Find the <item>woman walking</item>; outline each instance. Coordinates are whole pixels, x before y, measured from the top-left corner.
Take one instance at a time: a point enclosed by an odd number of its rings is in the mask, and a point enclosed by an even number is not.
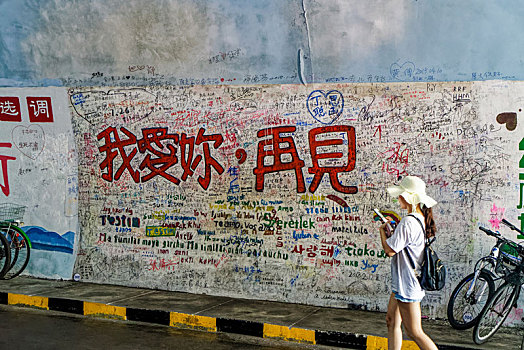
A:
[[[390,186],[387,190],[392,198],[398,198],[401,209],[407,210],[409,214],[402,219],[393,232],[388,229],[387,224],[383,224],[380,228],[381,243],[386,254],[391,257],[392,288],[386,316],[386,322],[388,330],[388,350],[400,350],[402,343],[402,331],[401,326],[403,323],[408,336],[423,350],[429,349],[433,350],[437,348],[433,341],[423,332],[421,321],[421,310],[420,303],[425,294],[420,285],[413,269],[413,262],[417,270],[421,261],[425,245],[425,238],[435,236],[435,224],[431,209],[437,202],[427,195],[425,183],[419,178],[414,176],[405,176],[398,186]],[[424,238],[424,226],[427,234]]]

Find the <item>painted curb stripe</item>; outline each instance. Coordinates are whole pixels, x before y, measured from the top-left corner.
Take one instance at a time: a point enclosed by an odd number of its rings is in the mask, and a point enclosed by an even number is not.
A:
[[[388,339],[383,337],[373,336],[368,336],[367,339],[367,350],[387,350],[388,348]],[[419,348],[414,341],[411,341],[403,340],[401,348],[403,350],[419,350]],[[441,349],[440,346],[439,349]]]
[[[284,326],[270,324],[264,323],[263,334],[264,338],[277,338],[282,339],[288,341],[294,341],[303,343],[307,343],[316,344],[315,331],[306,329],[296,328],[291,328]]]
[[[316,344],[321,345],[326,345],[342,347],[346,347],[354,349],[359,349],[366,350],[367,346],[367,335],[352,334],[340,332],[322,331],[316,331]]]
[[[247,335],[258,337],[263,337],[263,323],[250,321],[236,320],[230,319],[216,318],[217,331],[221,332],[232,333]]]
[[[366,349],[369,350],[384,350],[388,348],[387,343],[388,345],[388,341],[387,338],[374,336],[368,336],[367,339],[367,344]]]
[[[93,316],[103,318],[117,319],[122,320],[126,320],[126,307],[120,307],[116,306],[90,302],[84,302],[84,308],[83,306],[84,315],[89,316]]]
[[[127,314],[127,320],[134,321],[152,323],[168,326],[170,325],[170,312],[165,311],[161,310],[152,310],[131,308],[127,308],[126,316]]]
[[[375,336],[367,336],[367,346],[366,350],[387,350],[387,338]],[[474,350],[473,348],[469,348],[451,345],[436,344],[439,350]],[[402,346],[401,350],[418,350],[419,348],[414,341],[403,340]]]
[[[46,297],[0,292],[0,304],[24,307],[24,306],[37,307],[44,309],[97,317],[110,318],[151,323],[175,327],[191,328],[214,332],[234,333],[258,337],[273,338],[279,338],[283,340],[341,347],[348,347],[354,349],[377,350],[387,349],[387,338],[375,336],[340,332],[320,331],[289,327],[257,322],[218,318],[157,310],[136,309],[70,299]],[[440,350],[474,350],[474,348],[450,345],[436,344]],[[402,350],[408,350],[419,349],[413,341],[403,341]]]
[[[49,310],[56,311],[78,314],[83,315],[83,308],[84,304],[83,301],[59,298],[48,298],[48,302]]]
[[[214,332],[218,331],[217,330],[217,325],[216,318],[204,316],[187,314],[174,312],[170,312],[170,326],[180,328],[189,328]]]
[[[19,305],[36,307],[42,309],[49,309],[48,302],[48,298],[46,297],[35,296],[31,296],[19,294],[14,294],[8,293],[8,305]]]

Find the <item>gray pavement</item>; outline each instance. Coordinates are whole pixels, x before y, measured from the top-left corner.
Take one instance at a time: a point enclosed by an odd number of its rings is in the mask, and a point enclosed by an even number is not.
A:
[[[2,335],[0,339],[0,350],[88,350],[99,349],[122,350],[150,349],[157,350],[305,350],[328,350],[333,348],[327,346],[309,345],[270,339],[259,338],[230,333],[215,333],[176,328],[129,321],[125,322],[68,314],[61,312],[43,311],[31,308],[21,308],[13,306],[0,305],[0,318],[2,322]]]
[[[358,349],[383,349],[387,335],[384,313],[264,301],[231,298],[225,297],[135,288],[69,281],[45,280],[21,276],[12,280],[0,280],[0,304],[17,305],[98,317],[145,322],[183,328],[197,329],[212,332],[235,333],[260,337],[273,337],[295,342],[299,341]],[[425,330],[441,349],[519,349],[523,333],[520,329],[503,328],[488,342],[480,347],[472,342],[472,330],[459,331],[452,329],[445,320],[423,320],[423,326]]]

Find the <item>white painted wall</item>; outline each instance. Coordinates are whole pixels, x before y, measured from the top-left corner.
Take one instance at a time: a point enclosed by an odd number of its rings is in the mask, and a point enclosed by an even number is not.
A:
[[[449,280],[444,291],[429,293],[424,304],[430,316],[443,318],[448,297],[457,282],[472,269],[474,262],[489,251],[493,241],[476,228],[480,225],[497,229],[502,216],[519,225],[519,143],[522,137],[521,122],[512,131],[496,120],[499,113],[518,111],[522,84],[510,82],[458,83],[431,84],[335,85],[276,85],[266,86],[120,89],[116,88],[70,90],[71,101],[84,101],[75,106],[72,118],[80,156],[79,160],[81,247],[75,270],[83,280],[200,293],[341,307],[351,304],[370,309],[385,310],[390,288],[390,259],[384,257],[372,211],[375,207],[403,214],[385,193],[385,187],[397,181],[397,176],[418,175],[428,183],[428,191],[440,204],[434,209],[439,231],[437,249],[449,270]],[[320,161],[320,167],[342,167],[348,164],[347,128],[354,128],[356,136],[356,160],[354,170],[337,174],[341,186],[356,186],[358,193],[348,194],[332,185],[327,173],[313,194],[311,187],[312,147],[308,137],[311,131],[322,127],[334,127],[339,131],[325,134],[317,139],[340,139],[347,144],[318,149],[319,153],[342,151],[342,160]],[[260,141],[272,138],[256,135],[264,128],[291,128],[280,137],[292,137],[299,160],[304,162],[301,170],[305,192],[300,192],[300,181],[293,168],[264,175],[264,189],[257,192],[256,171],[258,158],[265,154],[263,165],[274,165],[273,148],[267,145],[259,154]],[[224,141],[215,149],[210,139],[210,154],[223,169],[221,173],[210,166],[210,184],[206,190],[197,180],[205,175],[204,159],[194,168],[195,173],[183,180],[182,153],[173,136],[197,137],[201,127],[205,135],[214,135]],[[148,180],[147,158],[156,159],[153,151],[142,148],[143,132],[151,128],[162,128],[173,137],[159,141],[164,148],[153,145],[154,150],[168,154],[168,144],[172,145],[178,160],[166,168],[167,176],[158,175]],[[106,131],[110,142],[127,142],[122,151],[114,148],[113,170],[107,168]],[[327,113],[332,107],[336,114],[314,115],[317,100]],[[123,156],[134,154],[118,179]],[[148,232],[162,232],[172,236],[147,238]],[[205,151],[202,145],[196,145],[193,159]],[[298,160],[296,156],[282,156],[282,163]],[[329,106],[330,96],[338,97],[338,106]],[[246,160],[242,164],[235,152],[245,152]],[[505,235],[516,240],[516,234],[502,229]],[[151,228],[170,225],[174,230]],[[126,227],[117,217],[126,216]],[[137,219],[130,228],[127,218]]]

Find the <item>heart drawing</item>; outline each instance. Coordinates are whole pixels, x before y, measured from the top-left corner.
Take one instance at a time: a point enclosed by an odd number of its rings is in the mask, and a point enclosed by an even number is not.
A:
[[[402,66],[397,63],[393,63],[390,68],[390,73],[392,77],[400,81],[409,81],[413,80],[413,76],[415,73],[415,66],[413,62],[407,61]]]
[[[336,90],[325,92],[322,90],[313,90],[308,97],[306,103],[308,111],[311,115],[315,119],[323,124],[330,125],[342,115],[344,104],[343,94]]]
[[[517,113],[513,112],[505,112],[497,115],[496,119],[499,124],[505,124],[507,130],[512,131],[516,129],[517,125]]]
[[[15,146],[22,154],[31,159],[34,160],[41,154],[44,148],[45,144],[45,134],[43,129],[40,125],[22,126],[19,125],[12,129],[12,141]]]

